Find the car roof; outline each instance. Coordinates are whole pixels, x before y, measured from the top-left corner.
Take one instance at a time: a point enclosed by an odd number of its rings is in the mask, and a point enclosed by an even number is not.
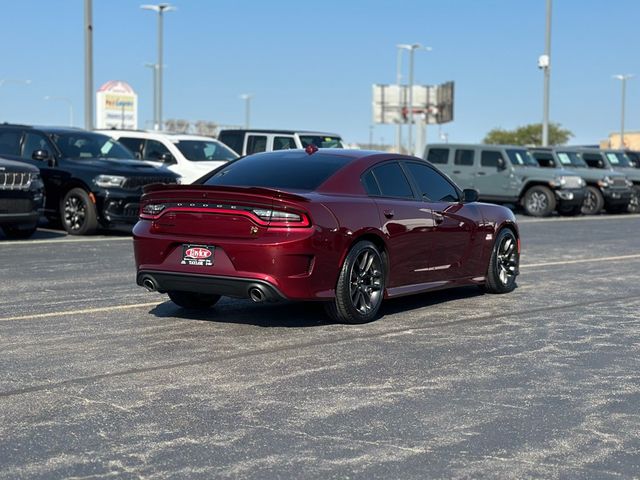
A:
[[[523,149],[527,149],[531,147],[521,145],[501,144],[480,144],[464,143],[430,143],[425,147],[428,148],[434,147],[441,148],[465,148],[463,147],[472,148],[498,148]]]
[[[289,135],[298,134],[323,135],[328,136],[340,137],[340,135],[333,133],[311,130],[297,130],[275,129],[220,129],[220,134],[224,132],[253,133],[260,133],[287,134]]]
[[[178,140],[217,140],[213,137],[200,135],[177,133],[158,131],[115,129],[96,129],[95,132],[106,134],[111,136],[115,133],[118,133],[120,137],[125,134],[138,137],[139,138],[164,138],[171,141]]]

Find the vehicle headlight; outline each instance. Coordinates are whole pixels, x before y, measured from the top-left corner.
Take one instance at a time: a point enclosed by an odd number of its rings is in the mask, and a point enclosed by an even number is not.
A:
[[[116,175],[99,175],[94,179],[94,183],[98,186],[104,188],[120,187],[119,188],[123,187],[128,177]]]
[[[627,186],[632,187],[634,186],[633,180],[632,182],[630,179],[626,178],[625,179]]]
[[[564,176],[558,176],[553,179],[553,180],[549,182],[550,186],[556,188],[564,187],[565,186],[567,182],[567,178]]]
[[[611,177],[607,176],[606,175],[603,179],[598,181],[598,186],[603,187],[608,187],[612,185],[613,183]]]
[[[585,178],[580,177],[579,179],[579,183],[580,187],[584,187],[588,184],[587,183],[584,179]]]

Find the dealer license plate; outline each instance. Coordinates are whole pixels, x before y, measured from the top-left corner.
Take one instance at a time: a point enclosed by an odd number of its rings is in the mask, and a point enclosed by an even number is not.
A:
[[[214,262],[214,254],[215,246],[183,244],[183,248],[182,259],[180,263],[183,265],[198,266],[212,266]]]

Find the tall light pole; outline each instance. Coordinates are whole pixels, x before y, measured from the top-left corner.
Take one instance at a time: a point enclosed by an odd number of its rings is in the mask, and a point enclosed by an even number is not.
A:
[[[544,78],[543,111],[542,140],[542,146],[549,146],[549,121],[550,73],[550,60],[551,38],[551,26],[552,4],[552,0],[547,0],[546,5],[546,24],[545,47],[545,53],[538,58],[538,67],[543,70]]]
[[[163,61],[163,17],[165,12],[174,11],[176,8],[167,3],[162,3],[155,5],[141,5],[142,9],[154,11],[158,13],[158,42],[157,79],[157,91],[156,95],[157,111],[157,123],[154,128],[158,130],[162,128],[163,120],[162,104],[163,94],[163,70],[164,66]]]
[[[620,148],[624,148],[624,137],[625,117],[625,113],[626,81],[635,76],[632,74],[619,74],[612,77],[615,79],[620,80],[622,85],[621,92],[621,115],[620,138]]]
[[[401,83],[402,77],[402,52],[405,50],[404,45],[397,45],[396,72],[396,83],[399,88]],[[402,126],[401,119],[399,116],[396,132],[396,149],[398,153],[402,153]],[[399,89],[399,107],[400,105],[400,87]]]
[[[84,5],[84,25],[85,41],[84,48],[85,52],[84,65],[85,74],[84,83],[84,121],[85,129],[92,130],[94,125],[93,80],[93,36],[92,13],[92,0],[85,0]]]
[[[68,104],[69,110],[69,126],[73,127],[74,120],[73,119],[73,105],[72,101],[68,98],[67,97],[51,96],[46,96],[45,95],[44,100],[55,100],[62,101]]]
[[[249,129],[250,123],[250,104],[251,98],[254,96],[251,94],[241,94],[239,97],[245,101],[245,129]]]
[[[157,97],[157,88],[158,68],[158,64],[154,63],[145,63],[144,66],[152,69],[153,77],[153,124],[153,128],[157,130],[159,124],[158,120]]]
[[[417,44],[403,44],[397,45],[397,48],[408,50],[410,55],[409,60],[409,101],[408,110],[409,118],[408,141],[408,154],[414,154],[414,148],[412,136],[413,124],[413,94],[414,72],[414,54],[415,50],[419,50],[432,51],[431,47],[426,47],[416,43]]]

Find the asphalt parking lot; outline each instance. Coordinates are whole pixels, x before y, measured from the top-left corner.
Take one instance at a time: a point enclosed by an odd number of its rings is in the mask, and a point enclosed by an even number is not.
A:
[[[32,240],[0,243],[0,478],[364,478],[609,478],[640,477],[640,215],[521,220],[523,252],[519,288],[509,295],[485,295],[473,287],[394,300],[383,306],[384,317],[371,325],[348,326],[329,323],[317,305],[302,304],[258,306],[249,302],[225,299],[207,314],[192,314],[135,285],[131,241],[127,236],[66,237],[60,232],[40,230]]]

